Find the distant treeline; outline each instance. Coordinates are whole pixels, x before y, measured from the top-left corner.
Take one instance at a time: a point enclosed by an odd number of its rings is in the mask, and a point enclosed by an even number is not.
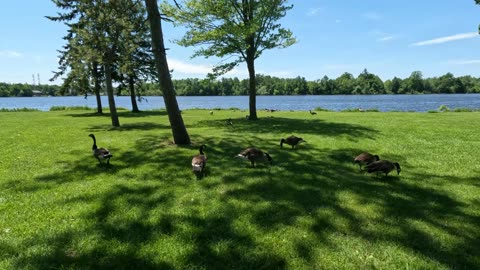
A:
[[[424,79],[420,71],[413,71],[410,77],[403,79],[395,77],[390,80],[383,81],[376,75],[365,70],[357,77],[349,73],[345,73],[335,79],[331,79],[326,76],[319,80],[307,81],[304,77],[288,78],[280,78],[263,75],[257,75],[257,95],[349,95],[372,94],[403,94],[480,93],[480,78],[469,76],[454,77],[450,72],[442,76]],[[215,96],[248,95],[248,79],[222,78],[217,80],[203,79],[186,79],[174,80],[176,93],[180,96]],[[37,94],[56,96],[64,93],[72,95],[85,95],[85,90],[72,89],[72,91],[62,91],[61,86],[53,85],[39,85],[34,88],[27,84],[14,84],[0,83],[0,97],[17,96],[33,96]],[[137,92],[144,96],[150,96],[161,95],[158,85],[151,83],[145,83],[137,88]],[[122,94],[129,94],[125,90]]]

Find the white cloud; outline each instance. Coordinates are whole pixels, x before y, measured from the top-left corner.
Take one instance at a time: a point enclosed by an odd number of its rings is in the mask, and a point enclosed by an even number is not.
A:
[[[0,57],[11,58],[19,58],[23,57],[23,54],[19,52],[8,50],[3,50],[5,51],[0,51]]]
[[[179,60],[173,59],[168,59],[169,68],[174,70],[174,72],[186,73],[187,74],[206,74],[212,72],[212,66],[197,64],[192,64],[183,62]]]
[[[378,21],[382,19],[382,16],[379,14],[375,12],[365,12],[367,13],[363,13],[362,16],[363,17],[369,20],[376,21]]]
[[[465,33],[457,34],[449,36],[423,41],[418,42],[410,44],[410,46],[424,46],[438,44],[459,40],[466,39],[474,38],[480,35],[476,32],[468,32],[470,33]]]
[[[454,60],[449,62],[449,63],[457,65],[463,65],[476,64],[480,64],[480,60],[476,59],[474,60]]]
[[[310,8],[306,14],[308,16],[315,16],[323,9],[319,8]]]
[[[395,37],[391,35],[389,36],[385,36],[377,39],[377,41],[389,41],[395,39]]]

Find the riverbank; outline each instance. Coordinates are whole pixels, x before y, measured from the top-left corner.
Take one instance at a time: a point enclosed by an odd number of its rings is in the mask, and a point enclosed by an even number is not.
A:
[[[2,145],[0,149],[0,201],[1,269],[104,268],[182,269],[187,268],[222,269],[307,269],[314,265],[329,269],[378,268],[382,269],[419,268],[427,269],[476,268],[480,266],[478,243],[480,237],[478,200],[480,167],[479,112],[431,113],[318,112],[314,115],[304,111],[259,111],[259,121],[248,121],[241,110],[183,110],[182,115],[194,145],[177,147],[171,143],[171,131],[165,111],[149,111],[136,114],[120,111],[121,128],[112,128],[109,115],[99,116],[87,110],[70,111],[0,113]],[[362,151],[369,151],[387,159],[399,162],[402,168],[400,175],[393,172],[386,178],[361,172],[352,161]],[[273,159],[273,166],[259,163],[256,169],[232,157],[248,146],[255,146],[269,152]],[[191,172],[190,163],[200,144],[206,144],[208,175],[198,181]],[[92,141],[88,133],[96,134],[98,146],[109,148],[113,154],[110,166],[100,165],[91,154]],[[296,149],[280,148],[280,139],[295,134],[307,141]]]

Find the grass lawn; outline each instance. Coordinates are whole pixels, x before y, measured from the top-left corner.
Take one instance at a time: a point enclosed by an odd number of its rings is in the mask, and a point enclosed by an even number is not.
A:
[[[165,111],[150,111],[137,114],[120,112],[121,128],[112,128],[109,116],[99,116],[85,110],[44,112],[0,112],[0,269],[480,269],[480,112],[437,113],[319,112],[315,116],[305,112],[259,112],[259,121],[245,121],[245,112],[230,110],[190,110],[182,112],[193,146],[176,146],[171,143],[171,132]],[[387,178],[360,172],[352,162],[354,157],[365,150],[378,155],[382,158],[399,162],[402,167],[400,177],[393,171]],[[249,163],[232,157],[248,146],[255,146],[270,153],[274,161],[273,167],[261,163],[253,169]],[[196,180],[189,163],[201,144],[206,144],[208,176]],[[110,166],[100,165],[92,155],[90,133],[95,133],[98,146],[109,148],[113,154]],[[308,141],[294,150],[279,147],[280,139],[293,134]],[[232,118],[233,125],[225,125],[227,118]]]

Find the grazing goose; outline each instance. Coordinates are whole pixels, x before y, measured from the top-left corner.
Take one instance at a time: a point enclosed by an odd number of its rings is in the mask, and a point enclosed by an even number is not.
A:
[[[373,155],[367,152],[364,152],[360,154],[354,159],[354,163],[357,163],[359,166],[360,170],[362,169],[362,165],[367,165],[371,163],[379,160],[379,156],[377,155]]]
[[[399,175],[401,170],[399,163],[386,160],[378,160],[380,161],[375,161],[371,163],[366,166],[368,173],[378,172],[382,172],[386,174],[384,175],[387,176],[389,172],[390,172],[395,169],[397,170],[397,175]]]
[[[230,118],[229,118],[226,123],[226,125],[233,125],[232,119]]]
[[[202,144],[199,149],[199,154],[192,157],[192,169],[193,173],[198,174],[205,174],[205,168],[207,161],[207,157],[204,153],[203,151],[206,146],[207,145]]]
[[[102,161],[101,163],[102,158],[107,160],[107,164],[109,164],[109,161],[112,156],[112,155],[108,149],[102,148],[98,148],[96,144],[96,139],[93,133],[88,135],[89,136],[93,139],[93,143],[92,148],[93,156],[98,160],[101,165]]]
[[[296,145],[301,144],[299,143],[306,142],[301,138],[293,135],[285,139],[282,138],[280,143],[280,147],[283,148],[283,145],[284,143],[292,146],[292,149],[296,147]]]
[[[255,162],[259,162],[264,161],[262,162],[268,161],[271,165],[273,162],[273,160],[269,154],[260,150],[256,148],[247,148],[236,156],[245,160],[249,160],[251,163],[252,167],[255,167]]]
[[[310,114],[312,115],[316,115],[317,113],[313,111],[309,110]]]

